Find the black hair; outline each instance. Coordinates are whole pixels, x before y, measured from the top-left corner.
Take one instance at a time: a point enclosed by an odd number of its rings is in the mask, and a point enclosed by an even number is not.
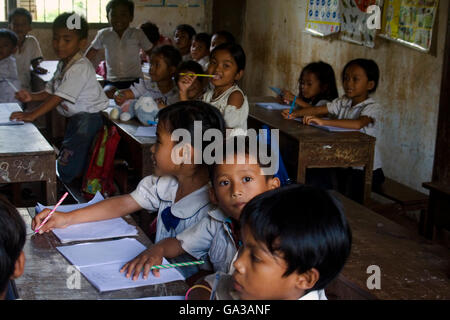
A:
[[[361,59],[356,59],[352,60],[346,64],[342,72],[342,80],[344,83],[346,69],[353,65],[356,65],[362,68],[365,72],[369,81],[374,81],[374,85],[375,84],[373,89],[369,90],[369,93],[374,93],[378,87],[380,74],[379,68],[377,64],[374,60],[359,58]]]
[[[203,160],[203,150],[212,142],[206,141],[203,138],[204,133],[209,129],[215,129],[219,130],[222,136],[225,136],[226,130],[225,121],[219,110],[215,107],[207,103],[200,101],[181,101],[164,108],[158,112],[158,120],[170,134],[171,133],[178,129],[183,129],[189,132],[191,139],[191,145],[195,147],[194,138],[195,121],[201,121],[202,137],[201,135],[202,146],[202,150],[196,150],[196,152],[201,152],[202,158]]]
[[[80,20],[80,27],[82,28],[74,28],[80,39],[87,39],[88,37],[88,28],[89,30],[88,24],[85,18],[82,16],[74,12],[65,12],[57,16],[53,22],[53,32],[54,30],[63,28],[68,29],[68,21],[74,14],[78,16]]]
[[[260,168],[267,168],[271,166],[271,163],[264,164],[260,156],[260,152],[261,146],[265,145],[265,150],[270,150],[270,146],[260,141],[253,141],[250,139],[249,135],[238,135],[229,137],[222,141],[223,145],[223,163],[225,163],[226,157],[230,155],[238,155],[242,153],[247,156],[253,155],[255,159]],[[214,180],[217,167],[220,164],[213,163],[208,166],[208,170],[211,183],[214,187]],[[233,150],[228,150],[228,144],[233,146]],[[273,174],[271,175],[266,175],[266,179],[272,178]],[[244,148],[240,150],[239,146],[244,146]],[[251,146],[255,147],[252,151]]]
[[[122,5],[127,7],[131,16],[134,17],[134,11],[135,5],[133,1],[127,0],[112,0],[108,2],[106,6],[106,12],[108,17],[110,12],[114,7]]]
[[[304,67],[299,78],[299,95],[304,101],[313,105],[317,103],[321,100],[327,100],[331,102],[338,97],[338,90],[337,90],[335,74],[332,66],[324,62],[320,61],[311,63]],[[321,92],[317,96],[312,99],[307,99],[303,97],[301,87],[301,83],[303,76],[308,73],[313,73],[318,79],[320,83]]]
[[[246,62],[246,56],[244,51],[241,45],[233,43],[224,43],[214,48],[214,50],[210,53],[210,57],[213,58],[215,53],[220,50],[224,50],[229,52],[234,59],[238,67],[238,71],[245,70]]]
[[[195,29],[190,25],[188,24],[181,24],[176,27],[175,31],[183,31],[187,33],[189,37],[191,40],[196,33]]]
[[[16,209],[4,196],[0,195],[0,272],[0,294],[5,291],[9,280],[14,272],[16,262],[24,246],[26,238],[26,229],[24,221]]]
[[[204,43],[208,50],[208,52],[210,47],[211,41],[211,36],[207,33],[197,33],[197,34],[193,36],[193,41],[196,41]]]
[[[14,47],[16,47],[18,42],[18,38],[16,34],[11,30],[3,28],[1,29],[0,30],[0,38],[3,38],[8,39],[13,46]]]
[[[160,34],[159,29],[157,25],[149,21],[145,23],[143,23],[140,27],[140,28],[145,34],[150,42],[154,45],[156,45],[156,44],[160,38],[161,35]]]
[[[225,43],[234,43],[236,42],[235,38],[232,33],[229,32],[224,30],[221,30],[214,33],[213,36],[216,35],[223,37],[227,40],[226,41]]]
[[[30,12],[27,9],[23,8],[16,8],[10,12],[8,16],[8,22],[11,23],[12,23],[13,18],[16,16],[25,16],[27,19],[29,24],[31,25],[32,21],[32,16]]]
[[[164,46],[155,47],[157,48],[153,49],[151,55],[162,55],[168,66],[172,66],[176,68],[178,68],[178,67],[182,60],[182,57],[180,52],[178,49],[171,45],[162,45]]]
[[[255,197],[244,208],[240,220],[242,230],[247,225],[256,241],[264,243],[272,254],[280,252],[287,265],[287,269],[283,276],[285,277],[295,272],[301,274],[313,268],[319,272],[319,278],[315,285],[308,291],[324,289],[341,271],[350,253],[352,240],[351,230],[344,214],[341,203],[327,191],[316,187],[294,184],[266,192]]]
[[[179,73],[184,71],[188,71],[193,73],[196,74],[203,74],[204,70],[202,66],[197,62],[192,60],[187,60],[189,61],[184,61],[179,65],[176,73],[174,77],[175,82],[178,83],[180,77]],[[202,80],[200,76],[196,79]]]

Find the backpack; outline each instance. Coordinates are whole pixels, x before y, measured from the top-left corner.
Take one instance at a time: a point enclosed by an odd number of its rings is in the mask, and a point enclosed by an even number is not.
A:
[[[120,136],[115,126],[108,127],[105,124],[99,133],[98,133],[94,143],[95,144],[88,168],[83,180],[82,190],[84,198],[88,200],[92,199],[98,190],[106,198],[116,192],[113,179],[114,177],[114,159],[118,144],[120,140]]]

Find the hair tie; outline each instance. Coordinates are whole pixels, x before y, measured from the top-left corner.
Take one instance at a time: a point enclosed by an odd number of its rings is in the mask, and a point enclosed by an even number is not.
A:
[[[198,284],[196,285],[195,285],[188,289],[188,291],[187,291],[185,296],[185,300],[188,300],[188,297],[190,293],[193,289],[200,288],[202,288],[210,292],[211,294],[212,290],[208,287],[204,285]]]

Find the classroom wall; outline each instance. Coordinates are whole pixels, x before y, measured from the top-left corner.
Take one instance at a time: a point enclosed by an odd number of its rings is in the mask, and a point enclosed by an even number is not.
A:
[[[273,0],[247,0],[242,44],[247,53],[248,63],[243,81],[244,92],[249,96],[273,95],[267,87],[272,85],[297,90],[297,82],[302,67],[312,61],[322,60],[331,64],[335,71],[338,82],[339,93],[343,94],[340,76],[345,63],[352,59],[361,57],[373,59],[378,63],[381,73],[380,85],[374,97],[385,108],[385,114],[382,120],[382,133],[379,141],[384,171],[386,175],[416,189],[426,191],[421,186],[422,182],[431,181],[437,126],[438,111],[443,62],[447,16],[449,7],[449,1],[440,1],[439,16],[435,27],[437,40],[435,54],[426,54],[380,38],[376,39],[376,49],[371,49],[342,41],[318,38],[303,32],[307,1],[291,0],[276,1],[276,6]]]
[[[206,0],[206,6],[202,4],[200,7],[140,7],[136,6],[135,11],[135,15],[132,26],[139,27],[139,25],[149,20],[158,25],[161,33],[166,36],[171,37],[173,36],[173,31],[178,24],[185,23],[190,24],[199,32],[210,32],[212,23],[212,0]],[[50,27],[44,28],[35,28],[30,33],[36,36],[39,40],[44,57],[51,60],[56,59],[56,57],[51,46],[52,36],[52,31]],[[95,29],[90,29],[89,33],[88,42],[89,43],[93,40],[99,28]]]

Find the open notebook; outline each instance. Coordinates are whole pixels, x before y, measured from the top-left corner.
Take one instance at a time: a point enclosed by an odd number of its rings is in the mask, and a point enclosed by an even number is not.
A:
[[[63,229],[54,229],[53,232],[63,244],[67,242],[106,239],[130,236],[136,236],[138,233],[137,228],[129,224],[122,218],[114,218],[116,219],[103,220],[101,221],[84,223],[73,225]],[[67,212],[88,206],[103,200],[105,199],[103,197],[98,191],[94,198],[86,204],[62,205],[58,207],[57,211],[62,212]],[[39,203],[36,205],[36,212],[39,213],[45,208],[51,209],[54,207],[45,207]]]
[[[79,269],[82,274],[86,277],[91,284],[101,292],[117,290],[165,283],[185,279],[176,268],[164,269],[160,269],[160,277],[156,277],[150,272],[147,280],[142,279],[142,273],[137,281],[126,278],[125,273],[120,273],[120,269],[129,261],[130,261],[147,248],[135,239],[127,238],[110,241],[88,243],[57,247],[56,249],[75,266]],[[163,259],[163,264],[170,263],[165,259]]]
[[[13,121],[9,120],[11,113],[17,111],[21,112],[22,110],[18,104],[16,103],[1,103],[0,106],[0,125],[4,126],[7,125],[21,125],[25,123],[22,121]]]

